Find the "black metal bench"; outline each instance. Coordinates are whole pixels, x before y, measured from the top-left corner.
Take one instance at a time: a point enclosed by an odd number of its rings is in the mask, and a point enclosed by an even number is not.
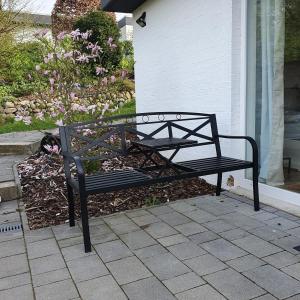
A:
[[[219,135],[215,114],[208,114],[181,112],[156,112],[152,113],[143,113],[131,115],[124,115],[100,119],[92,122],[80,123],[60,127],[60,135],[64,160],[68,197],[70,226],[75,226],[74,201],[74,192],[79,193],[85,252],[91,252],[91,247],[88,216],[87,199],[89,195],[164,182],[213,174],[218,174],[216,196],[221,194],[222,172],[253,168],[253,188],[254,210],[259,211],[258,174],[258,149],[255,140],[246,136],[233,136]],[[103,171],[88,175],[84,167],[85,161],[99,161],[104,162],[113,157],[120,156],[136,155],[137,154],[144,155],[144,160],[138,167],[111,171]],[[222,156],[220,144],[220,138],[231,139],[244,139],[252,145],[253,158],[251,162]],[[176,155],[183,149],[194,148],[201,146],[212,146],[216,153],[214,157],[177,162],[173,161]],[[169,150],[169,156],[162,155],[161,151]],[[134,137],[131,141],[127,141],[128,135]],[[75,173],[72,175],[72,165],[75,166]],[[155,157],[160,159],[159,163]]]

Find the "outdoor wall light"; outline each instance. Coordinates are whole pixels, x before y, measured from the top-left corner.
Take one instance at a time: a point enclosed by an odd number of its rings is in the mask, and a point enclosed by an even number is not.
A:
[[[136,22],[139,26],[144,27],[146,26],[146,12],[142,12],[144,13],[136,20]]]

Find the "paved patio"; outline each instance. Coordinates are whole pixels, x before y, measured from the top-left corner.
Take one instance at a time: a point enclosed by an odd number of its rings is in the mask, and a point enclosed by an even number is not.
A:
[[[254,212],[249,200],[227,194],[220,197],[206,196],[183,200],[156,207],[132,211],[103,218],[91,219],[93,253],[84,254],[80,225],[70,229],[68,224],[29,232],[26,228],[23,232],[0,233],[0,299],[41,300],[66,300],[70,299],[99,300],[167,300],[176,299],[183,300],[198,299],[202,300],[231,299],[239,300],[248,299],[270,300],[275,299],[300,299],[300,253],[293,248],[300,245],[300,218],[264,205],[259,213]],[[20,223],[20,215],[16,211],[17,201],[0,204],[0,223]]]

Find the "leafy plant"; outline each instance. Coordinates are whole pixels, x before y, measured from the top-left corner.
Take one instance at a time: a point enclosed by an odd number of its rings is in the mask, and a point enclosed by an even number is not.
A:
[[[150,197],[145,199],[145,206],[147,206],[147,207],[161,204],[161,202],[156,196],[152,196]]]
[[[75,22],[74,26],[74,30],[78,29],[82,32],[90,31],[91,33],[86,41],[96,44],[102,49],[103,53],[101,57],[101,66],[109,70],[118,67],[122,57],[121,46],[119,40],[120,34],[119,29],[114,19],[106,13],[102,11],[93,11],[80,18]],[[86,48],[85,50],[80,43],[79,46],[80,51],[86,52]],[[115,47],[114,48],[114,52],[110,51],[111,46]],[[111,43],[107,42],[111,40]]]

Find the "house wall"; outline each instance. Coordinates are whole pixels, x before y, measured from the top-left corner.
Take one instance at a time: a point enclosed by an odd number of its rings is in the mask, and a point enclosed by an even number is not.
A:
[[[136,20],[145,10],[147,14],[147,26],[143,28],[134,23],[134,34],[137,112],[156,111],[185,111],[211,113],[216,113],[220,132],[224,134],[241,134],[241,103],[240,90],[241,56],[241,0],[190,0],[186,1],[174,0],[148,0],[133,13]],[[244,156],[243,147],[227,141],[222,142],[223,155],[234,155],[240,157]],[[200,152],[195,148],[194,152],[184,155],[179,159],[189,159],[207,156],[215,154],[214,149],[208,147]]]

